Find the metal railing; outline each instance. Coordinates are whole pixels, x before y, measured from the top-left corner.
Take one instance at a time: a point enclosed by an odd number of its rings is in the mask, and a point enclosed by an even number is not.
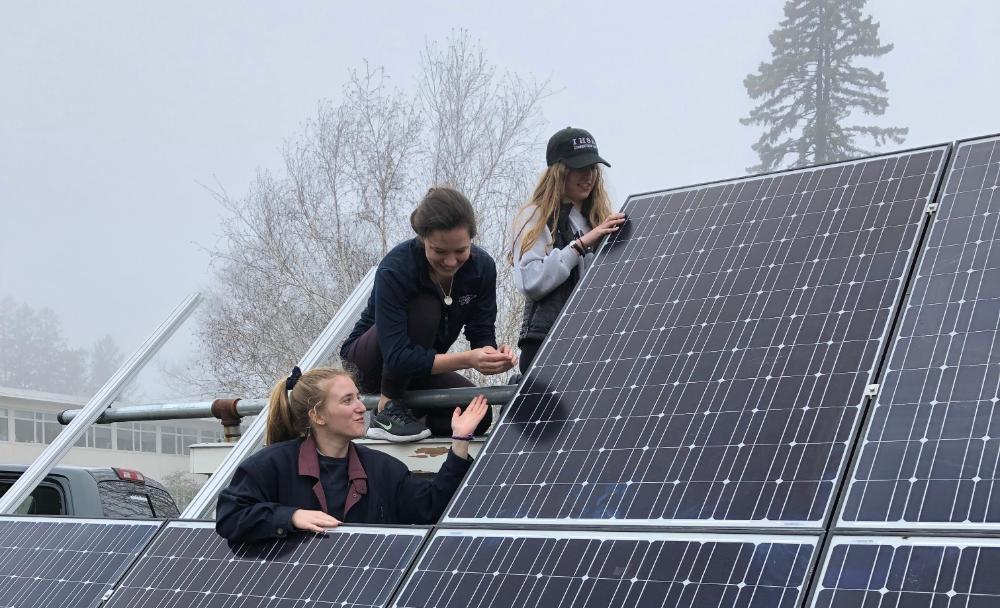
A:
[[[517,389],[515,385],[501,385],[499,386],[474,387],[433,390],[410,391],[397,402],[406,407],[422,409],[444,409],[467,405],[474,396],[485,395],[490,405],[507,405]],[[108,424],[118,422],[149,421],[210,418],[214,416],[212,408],[213,402],[203,402],[153,404],[143,405],[128,405],[105,409],[93,423],[99,424]],[[239,399],[235,406],[238,417],[256,416],[262,412],[267,403],[266,399]],[[68,424],[81,414],[81,408],[61,412],[58,416],[59,422],[64,425]],[[361,399],[370,410],[375,408],[379,399],[379,395],[362,395]]]

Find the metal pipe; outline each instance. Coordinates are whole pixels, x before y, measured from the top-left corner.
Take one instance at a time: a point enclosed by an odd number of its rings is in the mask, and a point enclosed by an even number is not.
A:
[[[425,409],[446,409],[465,405],[474,397],[481,394],[486,396],[489,403],[493,405],[506,405],[512,398],[517,388],[514,384],[495,386],[413,391],[408,392],[399,402],[406,407]],[[154,404],[125,406],[106,409],[95,422],[101,424],[120,422],[212,418],[212,402]],[[267,403],[266,399],[239,400],[235,407],[239,417],[255,416],[259,414]],[[82,410],[65,410],[57,416],[61,424],[69,424]],[[379,395],[362,395],[361,399],[369,409],[374,409],[379,399]]]
[[[242,429],[241,424],[243,416],[238,413],[238,405],[241,399],[238,398],[234,399],[217,399],[212,402],[211,407],[211,414],[220,421],[223,427],[223,438],[226,443],[234,443],[238,442],[242,435]]]

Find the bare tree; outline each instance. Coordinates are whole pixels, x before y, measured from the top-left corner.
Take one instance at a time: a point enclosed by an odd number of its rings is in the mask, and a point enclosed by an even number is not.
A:
[[[408,212],[429,186],[445,184],[461,189],[474,202],[482,227],[480,242],[498,262],[498,338],[509,343],[515,339],[520,305],[506,260],[512,215],[527,195],[533,176],[531,166],[542,124],[539,107],[547,86],[509,74],[499,75],[466,32],[458,32],[443,45],[428,42],[422,55],[422,70],[412,95],[391,87],[385,71],[367,66],[350,74],[339,103],[323,102],[302,133],[284,146],[284,175],[260,173],[245,196],[234,198],[219,187],[213,191],[230,215],[223,225],[223,247],[211,252],[216,280],[201,318],[200,333],[206,360],[197,367],[208,372],[201,382],[237,394],[260,394],[301,355],[366,272],[396,243],[409,237]]]
[[[179,510],[183,510],[194,497],[205,482],[206,478],[183,471],[177,470],[166,474],[159,480],[164,486],[174,500]]]

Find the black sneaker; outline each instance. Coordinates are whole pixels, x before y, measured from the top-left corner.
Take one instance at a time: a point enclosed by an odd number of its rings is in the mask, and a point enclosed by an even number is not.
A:
[[[370,439],[376,439],[387,440],[391,442],[409,442],[421,440],[430,436],[431,432],[426,426],[418,421],[410,410],[389,401],[381,413],[373,414],[366,436]]]

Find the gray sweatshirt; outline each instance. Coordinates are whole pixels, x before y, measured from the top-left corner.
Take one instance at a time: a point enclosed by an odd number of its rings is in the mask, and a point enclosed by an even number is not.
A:
[[[521,245],[525,234],[538,219],[539,213],[537,206],[529,205],[522,210],[514,220],[513,234],[517,235],[513,248],[514,286],[527,298],[534,301],[539,300],[567,280],[574,267],[579,268],[581,278],[594,257],[590,252],[582,258],[570,244],[561,249],[554,249],[552,235],[549,230],[543,230],[531,248],[521,255]],[[585,217],[574,207],[569,213],[569,221],[574,230],[583,233],[589,232],[592,228]]]

